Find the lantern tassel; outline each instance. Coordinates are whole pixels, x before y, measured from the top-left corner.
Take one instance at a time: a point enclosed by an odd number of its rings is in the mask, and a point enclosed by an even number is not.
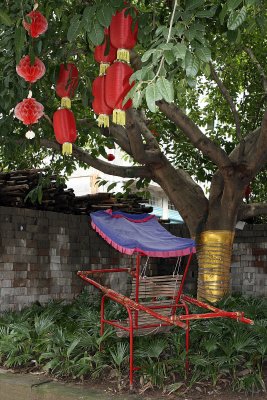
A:
[[[62,149],[62,154],[65,155],[71,155],[72,153],[72,143],[66,142],[64,144],[63,142]]]
[[[110,63],[105,63],[101,62],[100,65],[99,75],[101,76],[105,75],[107,70],[110,65]]]
[[[62,97],[61,102],[61,108],[64,108],[71,109],[71,101],[69,97]]]
[[[113,112],[113,122],[119,125],[125,126],[126,122],[126,116],[125,111],[118,109],[114,109]]]
[[[98,118],[98,126],[101,127],[109,127],[109,119],[108,115],[104,114],[100,114]]]
[[[121,48],[117,50],[117,60],[124,61],[128,63],[129,65],[130,61],[130,54],[129,50]]]

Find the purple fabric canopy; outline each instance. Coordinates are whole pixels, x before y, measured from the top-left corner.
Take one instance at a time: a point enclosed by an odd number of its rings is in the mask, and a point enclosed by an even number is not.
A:
[[[173,257],[186,255],[190,253],[195,253],[195,242],[191,239],[177,237],[168,232],[165,228],[161,226],[157,219],[154,215],[146,214],[130,214],[118,211],[107,210],[94,212],[90,214],[92,221],[92,226],[109,244],[122,253],[132,255],[135,251],[151,257]]]

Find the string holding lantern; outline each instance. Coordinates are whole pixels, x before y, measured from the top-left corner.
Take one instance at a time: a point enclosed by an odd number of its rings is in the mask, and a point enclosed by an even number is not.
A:
[[[111,43],[114,47],[118,49],[117,52],[117,59],[121,61],[126,61],[124,62],[130,63],[130,54],[129,50],[133,48],[137,41],[138,27],[138,23],[133,21],[132,15],[126,13],[128,9],[124,8],[123,10],[119,11],[112,17],[110,27],[110,39]],[[134,26],[132,26],[134,22]]]
[[[60,64],[59,75],[56,84],[56,92],[58,96],[62,98],[61,101],[61,107],[67,108],[71,109],[71,98],[73,98],[75,94],[78,84],[79,75],[77,67],[72,63],[68,63],[64,64]]]
[[[41,12],[34,10],[25,16],[32,21],[30,22],[25,21],[27,20],[23,20],[23,24],[24,28],[28,31],[28,33],[31,37],[36,38],[40,36],[41,34],[45,33],[48,27],[48,23],[46,19]]]
[[[109,115],[112,115],[112,108],[111,108],[106,104],[105,97],[105,83],[106,77],[104,76],[99,76],[94,80],[92,88],[92,93],[94,97],[93,104],[92,102],[92,107],[94,111],[98,116],[98,126],[102,127],[109,127]]]
[[[53,116],[53,126],[55,135],[57,142],[62,145],[62,155],[66,154],[68,155],[72,153],[72,143],[74,143],[77,138],[77,134],[76,123],[74,115],[72,111],[66,108],[63,108],[56,111]]]
[[[115,62],[108,68],[105,80],[105,101],[108,106],[113,109],[113,122],[117,124],[125,126],[126,120],[125,111],[132,106],[132,100],[130,99],[123,105],[124,98],[132,87],[134,86],[134,82],[130,85],[129,80],[134,71],[129,65],[122,62]]]
[[[33,65],[31,62],[29,55],[27,55],[21,59],[19,63],[16,67],[16,71],[18,75],[28,82],[33,83],[42,78],[45,73],[46,69],[44,63],[37,57],[35,57]]]
[[[104,31],[104,43],[95,47],[94,56],[94,58],[100,65],[99,75],[101,76],[105,74],[107,69],[110,65],[116,58],[117,49],[111,45],[110,41],[109,28],[105,28]],[[107,49],[108,49],[108,53],[106,54]]]

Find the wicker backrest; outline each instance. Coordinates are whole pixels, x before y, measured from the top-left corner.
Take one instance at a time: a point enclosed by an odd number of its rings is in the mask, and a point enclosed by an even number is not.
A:
[[[181,275],[163,275],[165,276],[141,277],[140,276],[139,285],[139,299],[145,300],[143,299],[162,297],[171,297],[171,298],[175,297],[179,289],[181,283],[182,277]],[[132,285],[132,289],[130,299],[136,299],[136,278],[133,278]]]

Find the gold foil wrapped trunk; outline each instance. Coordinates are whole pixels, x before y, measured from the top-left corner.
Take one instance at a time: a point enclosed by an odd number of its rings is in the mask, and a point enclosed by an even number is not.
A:
[[[201,233],[197,239],[197,247],[198,263],[199,267],[198,272],[198,300],[206,300],[213,303],[218,301],[230,291],[230,270],[232,251],[232,247],[234,236],[234,232],[231,231],[221,230],[214,231],[210,230]]]

